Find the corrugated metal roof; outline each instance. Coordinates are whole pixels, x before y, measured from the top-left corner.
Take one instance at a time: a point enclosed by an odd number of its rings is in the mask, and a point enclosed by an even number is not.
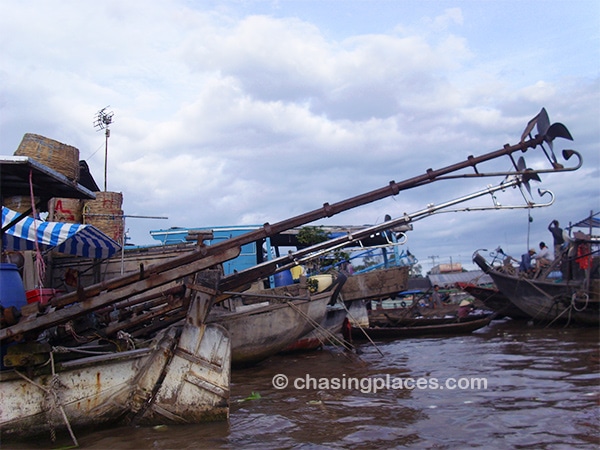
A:
[[[454,273],[444,274],[428,275],[427,277],[432,285],[447,286],[454,286],[456,283],[461,282],[477,284],[490,284],[494,282],[491,277],[480,270],[473,271]]]

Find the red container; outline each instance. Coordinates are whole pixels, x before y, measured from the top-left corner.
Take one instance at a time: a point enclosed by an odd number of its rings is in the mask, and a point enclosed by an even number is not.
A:
[[[26,291],[27,302],[30,303],[40,302],[42,305],[46,305],[51,299],[57,295],[60,291],[50,288],[39,288],[32,290]]]

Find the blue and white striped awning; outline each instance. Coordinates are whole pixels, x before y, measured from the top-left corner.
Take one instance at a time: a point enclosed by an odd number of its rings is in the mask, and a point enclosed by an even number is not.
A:
[[[19,251],[36,249],[36,241],[41,249],[46,250],[52,249],[62,253],[86,257],[101,258],[107,258],[121,249],[119,244],[92,225],[57,222],[47,222],[29,217],[25,217],[2,233],[2,244],[4,250],[14,250]],[[3,206],[2,211],[2,230],[21,214]]]

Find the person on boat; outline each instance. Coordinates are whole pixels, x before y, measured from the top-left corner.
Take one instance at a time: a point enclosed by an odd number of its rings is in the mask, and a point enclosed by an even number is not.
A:
[[[341,265],[341,270],[345,273],[349,275],[353,275],[354,273],[354,268],[352,264],[348,260],[344,260]]]
[[[521,261],[519,267],[519,271],[522,273],[528,274],[532,272],[533,270],[532,259],[536,253],[535,249],[531,248],[528,252],[522,255],[521,256]]]
[[[434,285],[434,289],[432,294],[431,297],[432,303],[432,307],[435,308],[442,307],[442,302],[441,295],[439,292],[439,285],[435,284],[437,285]]]
[[[536,261],[536,267],[538,270],[546,266],[550,265],[551,262],[549,249],[543,241],[539,243],[540,250],[537,254],[535,259]]]
[[[563,230],[560,226],[558,220],[554,220],[549,224],[548,229],[551,233],[553,237],[554,249],[554,258],[557,258],[561,254],[561,250],[562,246],[565,242],[563,236]]]
[[[475,308],[473,304],[473,303],[468,300],[465,299],[460,302],[457,314],[457,316],[459,320],[467,317],[471,311],[472,312]]]

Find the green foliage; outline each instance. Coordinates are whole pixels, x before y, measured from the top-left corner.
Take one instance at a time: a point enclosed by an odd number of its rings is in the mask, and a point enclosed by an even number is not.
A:
[[[302,245],[309,246],[321,243],[331,239],[322,226],[318,227],[314,226],[305,226],[300,229],[297,236],[298,242]],[[309,266],[309,272],[314,273],[321,273],[323,268],[329,268],[342,261],[350,259],[350,253],[338,249],[313,261]],[[312,288],[316,291],[315,287]]]
[[[259,392],[255,392],[253,391],[250,396],[247,397],[243,399],[239,399],[238,402],[242,402],[254,400],[258,400],[258,399],[262,398]]]
[[[318,279],[308,278],[307,281],[309,292],[314,293],[318,291]]]
[[[323,227],[309,226],[305,226],[300,229],[297,236],[298,242],[301,244],[309,246],[323,242],[329,239],[328,235],[323,229]]]

